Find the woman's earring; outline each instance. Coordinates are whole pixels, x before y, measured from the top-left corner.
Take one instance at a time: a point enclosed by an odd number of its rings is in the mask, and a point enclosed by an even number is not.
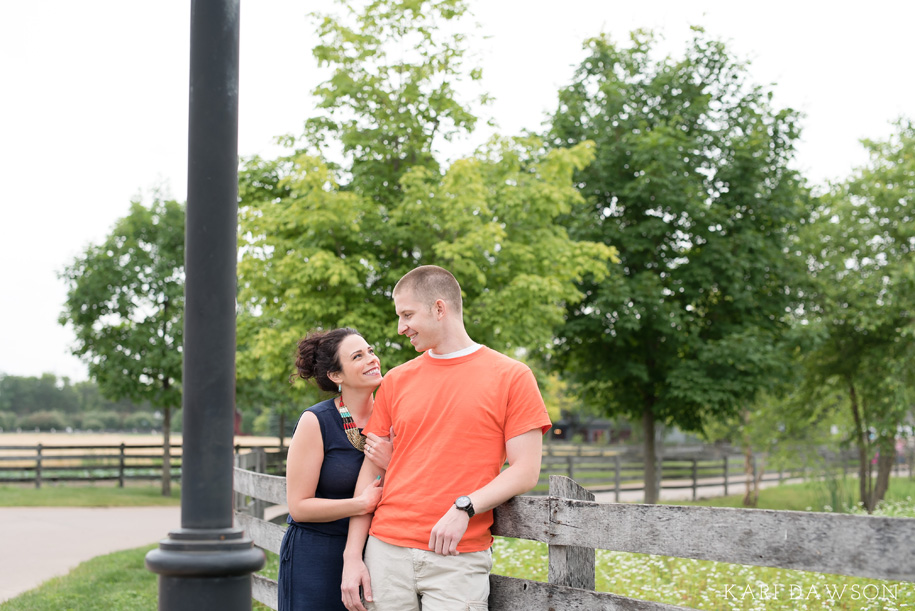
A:
[[[342,393],[342,384],[338,384],[338,392],[341,393]]]

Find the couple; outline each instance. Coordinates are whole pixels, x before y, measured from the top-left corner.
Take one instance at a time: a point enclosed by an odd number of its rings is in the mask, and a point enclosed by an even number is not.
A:
[[[464,328],[460,286],[450,272],[435,266],[422,266],[406,274],[392,291],[400,333],[423,355],[389,371],[382,381],[379,361],[366,341],[352,329],[338,329],[301,340],[296,364],[301,378],[314,378],[320,388],[341,394],[304,411],[290,446],[287,463],[287,496],[291,523],[281,546],[279,609],[382,611],[488,609],[492,508],[533,488],[539,478],[542,436],[551,425],[534,377],[528,366],[473,342]]]

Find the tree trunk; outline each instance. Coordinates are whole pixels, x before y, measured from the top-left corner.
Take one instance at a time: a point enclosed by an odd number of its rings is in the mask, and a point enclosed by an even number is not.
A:
[[[656,504],[659,499],[659,494],[656,467],[655,426],[655,422],[653,412],[650,405],[646,405],[643,414],[644,452],[644,486],[645,490],[644,503],[649,504]]]
[[[879,454],[877,462],[877,477],[872,494],[874,507],[876,507],[877,503],[884,499],[889,486],[891,473],[895,460],[895,454],[894,439],[884,439],[880,445]]]
[[[849,390],[850,405],[852,412],[855,429],[855,442],[858,450],[859,466],[859,490],[860,500],[869,514],[873,511],[870,486],[871,470],[868,448],[867,432],[863,423],[855,387],[851,380],[847,379]]]

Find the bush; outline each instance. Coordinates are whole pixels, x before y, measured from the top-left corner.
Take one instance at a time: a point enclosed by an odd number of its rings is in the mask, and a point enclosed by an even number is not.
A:
[[[18,426],[24,429],[33,429],[37,428],[43,431],[48,431],[52,429],[59,430],[64,430],[69,425],[68,420],[64,414],[58,411],[38,411],[24,416],[18,421]]]
[[[92,411],[84,413],[77,417],[79,428],[86,430],[117,430],[121,428],[121,417],[116,411]]]
[[[137,412],[132,414],[131,414],[125,419],[124,426],[125,429],[130,430],[134,429],[147,431],[155,429],[156,425],[156,422],[152,414],[147,412]]]
[[[18,419],[17,415],[11,412],[6,412],[0,411],[0,429],[5,431],[9,431],[15,429]]]

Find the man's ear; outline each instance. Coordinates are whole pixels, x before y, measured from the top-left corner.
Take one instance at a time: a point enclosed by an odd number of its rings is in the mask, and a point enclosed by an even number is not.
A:
[[[437,320],[441,320],[444,316],[447,310],[447,305],[445,301],[441,299],[435,301],[432,308],[433,312]]]

